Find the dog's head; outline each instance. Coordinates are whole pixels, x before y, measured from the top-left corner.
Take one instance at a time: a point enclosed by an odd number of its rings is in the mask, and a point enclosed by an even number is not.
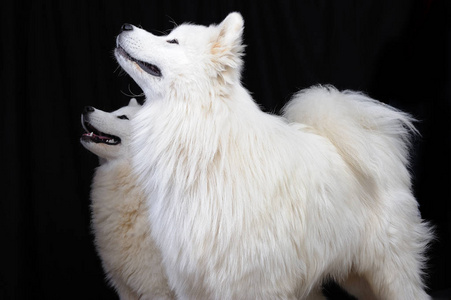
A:
[[[242,43],[243,19],[241,15],[235,12],[230,14],[218,25],[205,26],[189,24],[183,24],[175,28],[170,34],[163,36],[156,36],[144,30],[129,24],[123,24],[121,33],[117,36],[117,46],[115,50],[115,56],[121,66],[137,83],[145,93],[147,99],[166,99],[170,98],[183,99],[189,99],[194,95],[207,95],[214,98],[225,96],[229,87],[240,80],[244,47]]]
[[[141,106],[134,98],[130,100],[128,107],[127,105],[111,113],[100,110],[90,106],[85,107],[81,116],[81,123],[86,133],[83,134],[80,141],[84,147],[99,157],[101,161],[108,161],[114,159],[122,158],[128,155],[128,148],[130,143],[131,131],[130,121],[137,113]]]

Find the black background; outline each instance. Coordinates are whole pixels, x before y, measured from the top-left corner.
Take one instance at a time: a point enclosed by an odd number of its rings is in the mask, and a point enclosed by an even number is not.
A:
[[[173,28],[173,23],[191,22],[202,24],[218,23],[231,11],[240,11],[245,19],[244,41],[247,45],[243,83],[267,112],[277,112],[295,91],[319,83],[331,83],[342,89],[360,90],[379,100],[411,113],[421,121],[417,125],[422,135],[415,143],[413,158],[414,189],[423,217],[436,226],[437,240],[431,248],[427,282],[431,293],[437,297],[451,288],[450,142],[451,138],[450,112],[451,96],[450,71],[450,1],[427,0],[319,1],[180,1],[166,0],[90,1],[7,1],[0,7],[1,33],[0,38],[2,115],[1,126],[2,189],[7,196],[1,196],[0,219],[1,236],[0,299],[114,299],[115,294],[105,283],[100,261],[96,254],[90,229],[89,192],[93,171],[98,159],[80,145],[80,114],[85,104],[109,111],[114,110],[128,103],[129,95],[142,93],[128,76],[120,72],[112,54],[121,24],[126,22],[141,26],[155,34]],[[334,287],[329,287],[330,294],[334,294]]]

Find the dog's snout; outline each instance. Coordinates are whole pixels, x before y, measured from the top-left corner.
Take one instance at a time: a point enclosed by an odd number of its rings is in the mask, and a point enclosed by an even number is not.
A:
[[[83,112],[84,114],[94,112],[95,108],[94,110],[94,107],[90,106],[85,106]]]
[[[124,31],[131,31],[133,30],[133,26],[131,24],[125,23],[121,26],[121,32]]]

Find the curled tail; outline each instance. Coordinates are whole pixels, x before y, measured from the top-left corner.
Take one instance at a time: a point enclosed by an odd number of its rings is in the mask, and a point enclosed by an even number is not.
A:
[[[291,122],[303,123],[310,126],[319,134],[329,139],[335,146],[348,164],[361,174],[375,178],[392,180],[401,175],[405,184],[410,184],[410,176],[407,170],[409,159],[409,151],[412,135],[418,133],[413,124],[415,120],[408,114],[370,98],[361,93],[350,91],[341,92],[331,86],[316,86],[303,90],[294,95],[293,99],[283,108],[283,115]],[[387,177],[388,173],[395,173]]]

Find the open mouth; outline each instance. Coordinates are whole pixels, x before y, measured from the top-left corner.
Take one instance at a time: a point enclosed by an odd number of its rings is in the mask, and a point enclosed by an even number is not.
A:
[[[138,64],[140,68],[151,75],[158,77],[162,76],[161,70],[155,65],[142,61],[138,60],[134,58],[125,51],[121,46],[117,46],[116,51],[122,56],[129,60],[134,62]]]
[[[104,133],[98,130],[91,124],[87,121],[83,119],[83,127],[86,132],[82,135],[81,139],[84,141],[88,142],[101,143],[109,145],[116,145],[120,144],[121,140],[119,137],[109,134]]]

